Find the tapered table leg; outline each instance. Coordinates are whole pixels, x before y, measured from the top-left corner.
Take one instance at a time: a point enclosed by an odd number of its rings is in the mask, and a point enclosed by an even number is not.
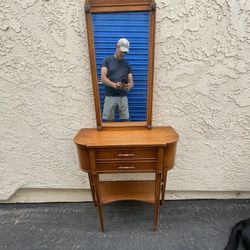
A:
[[[161,206],[164,202],[165,196],[166,185],[167,175],[167,171],[166,170],[164,171],[163,172],[162,184],[161,189]]]
[[[155,200],[154,217],[154,230],[158,230],[158,216],[159,212],[160,198],[161,182],[162,174],[160,173],[156,173],[155,184]]]
[[[101,231],[104,232],[104,224],[103,220],[104,222],[103,212],[101,199],[100,195],[99,180],[98,176],[96,175],[94,178],[94,187],[96,191],[96,198],[98,210],[99,216],[100,221]]]
[[[94,206],[97,206],[96,197],[96,195],[94,185],[93,176],[89,173],[88,172],[89,181],[91,189],[92,198]]]

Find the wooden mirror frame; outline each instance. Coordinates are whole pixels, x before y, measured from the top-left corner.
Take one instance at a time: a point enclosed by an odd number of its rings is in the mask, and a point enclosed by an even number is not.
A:
[[[156,3],[152,0],[104,0],[85,0],[85,12],[89,53],[91,68],[92,83],[93,87],[95,107],[97,128],[99,131],[103,128],[135,127],[145,127],[151,130],[152,124],[152,108],[153,90],[154,68],[154,58],[155,36],[155,17]],[[103,123],[101,117],[100,103],[100,99],[98,85],[98,80],[96,72],[96,63],[94,41],[93,33],[92,16],[93,13],[99,13],[122,12],[127,12],[130,11],[149,11],[150,23],[149,37],[148,70],[148,82],[147,105],[147,118],[145,122],[107,122]]]

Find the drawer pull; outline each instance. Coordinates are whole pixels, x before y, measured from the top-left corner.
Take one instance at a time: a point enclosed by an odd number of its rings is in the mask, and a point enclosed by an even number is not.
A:
[[[123,166],[121,165],[116,168],[121,169],[135,169],[135,166],[132,165],[128,166]]]
[[[135,153],[120,153],[116,156],[121,157],[135,157]]]

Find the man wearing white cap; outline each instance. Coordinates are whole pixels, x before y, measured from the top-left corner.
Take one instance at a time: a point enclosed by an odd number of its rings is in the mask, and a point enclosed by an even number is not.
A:
[[[126,38],[122,38],[117,41],[116,47],[116,51],[114,55],[105,58],[102,65],[101,72],[101,77],[102,81],[105,86],[105,94],[103,115],[103,119],[109,121],[115,121],[115,112],[118,107],[120,119],[122,121],[129,121],[129,114],[127,93],[133,88],[134,84],[133,82],[132,71],[130,64],[124,58],[125,54],[129,52],[129,42]]]

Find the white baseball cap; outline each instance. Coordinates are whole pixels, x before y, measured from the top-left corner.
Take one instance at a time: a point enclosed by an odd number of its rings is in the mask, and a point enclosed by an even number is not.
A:
[[[129,51],[129,42],[126,38],[122,38],[118,40],[117,45],[118,46],[119,46],[122,52],[124,52],[128,53]]]

